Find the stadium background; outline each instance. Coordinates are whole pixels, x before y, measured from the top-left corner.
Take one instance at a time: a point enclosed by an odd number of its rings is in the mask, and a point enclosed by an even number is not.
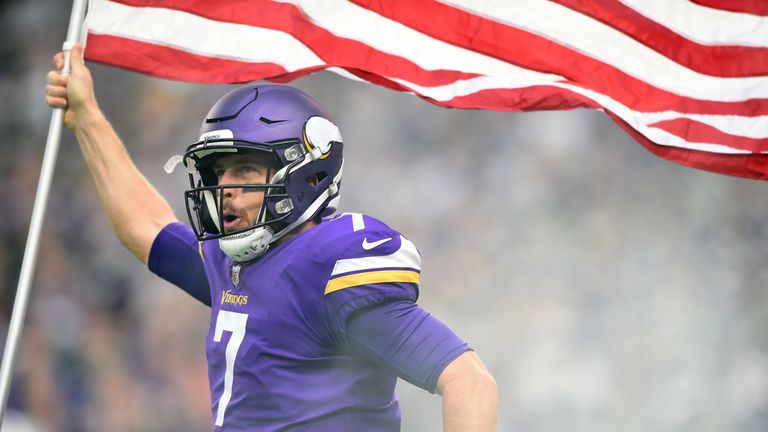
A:
[[[768,423],[768,271],[765,264],[768,206],[765,184],[696,171],[653,157],[598,111],[511,113],[448,110],[432,106],[416,97],[346,80],[330,73],[320,73],[294,82],[319,100],[333,114],[345,138],[346,161],[341,210],[366,212],[387,222],[414,241],[423,256],[422,305],[449,324],[477,350],[498,381],[501,398],[501,430],[640,431],[764,431]],[[64,133],[10,405],[7,431],[155,431],[208,430],[210,422],[204,351],[207,309],[146,271],[113,237],[71,132]],[[9,322],[50,114],[43,100],[45,75],[64,36],[71,2],[38,0],[4,2],[0,19],[4,35],[0,42],[0,196],[3,200],[0,227],[0,328]],[[165,175],[161,165],[195,139],[204,112],[231,86],[194,85],[160,80],[92,64],[100,104],[126,143],[137,165],[185,219],[181,192],[187,185],[185,174]],[[441,399],[409,385],[399,385],[405,431],[438,431]]]

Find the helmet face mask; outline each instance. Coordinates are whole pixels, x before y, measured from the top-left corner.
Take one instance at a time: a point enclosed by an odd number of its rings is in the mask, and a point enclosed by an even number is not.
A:
[[[258,257],[272,244],[302,224],[317,217],[333,214],[338,204],[340,182],[343,168],[342,139],[338,129],[330,120],[326,112],[306,94],[290,86],[270,84],[244,86],[227,94],[216,103],[203,122],[199,141],[189,146],[183,156],[172,160],[183,162],[189,172],[190,188],[184,192],[189,220],[199,240],[219,239],[220,248],[234,260],[245,261]],[[217,161],[228,156],[262,154],[268,172],[263,183],[220,184],[215,168]],[[253,220],[248,220],[248,226],[226,229],[225,224],[227,207],[226,194],[237,188],[242,194],[261,193],[261,204]]]
[[[201,161],[196,167],[196,173],[189,173],[190,188],[184,192],[188,218],[199,240],[207,240],[236,235],[257,228],[266,227],[274,232],[278,232],[289,214],[285,213],[276,216],[268,211],[269,207],[281,207],[280,202],[290,197],[285,192],[285,183],[267,181],[263,183],[219,184],[215,169],[217,160],[229,156],[261,154],[272,159],[272,151],[266,148],[257,151],[253,148],[266,147],[259,143],[217,139],[207,142],[201,141],[190,146],[184,157]],[[228,190],[240,190],[243,194],[259,193],[262,199],[257,218],[249,226],[230,230],[223,227],[223,223],[226,219],[225,197]],[[267,169],[266,179],[268,180],[274,175],[276,162],[272,162]],[[197,157],[196,153],[203,153],[205,157]]]

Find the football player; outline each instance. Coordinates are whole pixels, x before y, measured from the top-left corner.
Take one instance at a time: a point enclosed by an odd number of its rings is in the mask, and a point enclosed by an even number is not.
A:
[[[65,125],[74,131],[118,240],[154,272],[212,308],[206,349],[214,431],[399,431],[400,411],[394,389],[398,377],[443,397],[444,431],[489,431],[497,429],[497,391],[495,382],[473,350],[449,328],[415,304],[418,296],[420,257],[414,243],[379,220],[362,214],[336,214],[344,162],[342,135],[321,106],[304,93],[288,85],[250,84],[226,94],[214,105],[202,123],[199,140],[165,164],[168,172],[181,163],[189,175],[190,187],[185,193],[190,226],[177,221],[170,207],[131,162],[126,149],[98,107],[89,70],[83,63],[81,46],[73,49],[71,76],[62,76],[63,54],[53,57],[57,69],[48,73],[47,104],[65,110]]]

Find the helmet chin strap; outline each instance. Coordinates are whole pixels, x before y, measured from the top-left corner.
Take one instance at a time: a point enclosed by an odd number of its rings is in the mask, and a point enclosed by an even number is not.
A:
[[[248,261],[256,258],[262,255],[268,250],[269,246],[274,240],[272,230],[267,227],[259,227],[245,232],[219,238],[219,247],[227,256],[236,261]]]

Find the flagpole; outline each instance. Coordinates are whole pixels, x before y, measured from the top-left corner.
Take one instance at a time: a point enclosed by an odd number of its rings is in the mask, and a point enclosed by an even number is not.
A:
[[[33,210],[14,303],[0,370],[0,430],[5,416],[10,388],[15,362],[17,358],[19,342],[28,307],[32,279],[36,264],[39,249],[40,237],[60,143],[64,110],[56,107],[52,113]],[[64,56],[64,63],[63,74],[68,75],[70,69],[69,65],[71,48],[80,39],[86,8],[87,0],[74,0],[66,40],[63,46]]]

